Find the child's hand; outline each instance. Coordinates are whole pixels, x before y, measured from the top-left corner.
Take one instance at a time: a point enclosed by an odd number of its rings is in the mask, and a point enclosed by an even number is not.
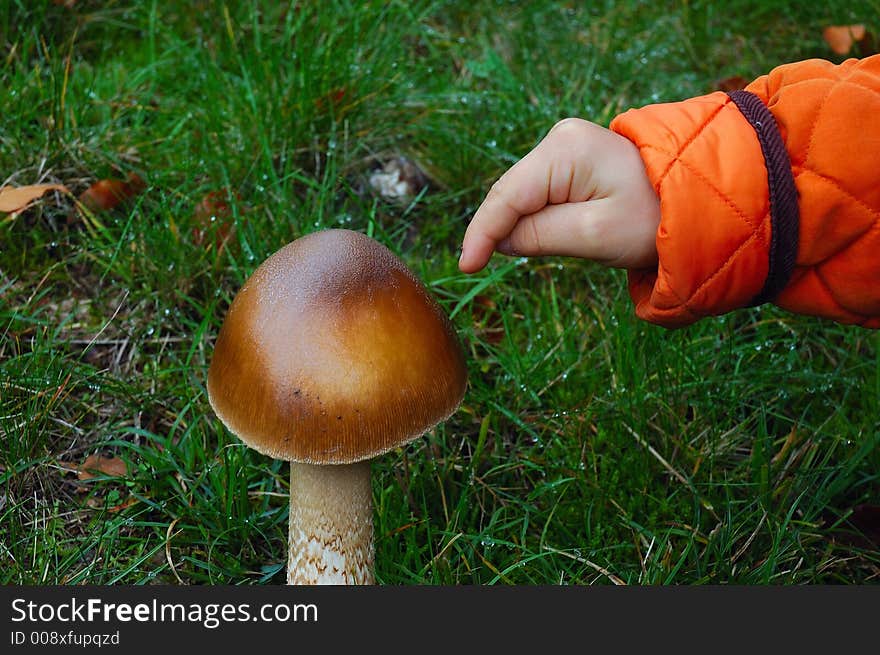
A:
[[[613,267],[636,269],[650,267],[657,263],[655,240],[660,217],[659,201],[648,179],[638,150],[633,143],[616,133],[584,120],[571,118],[557,123],[537,146],[506,172],[492,187],[470,223],[464,236],[459,267],[462,272],[473,273],[485,267],[494,249],[509,255],[558,255],[585,258]]]

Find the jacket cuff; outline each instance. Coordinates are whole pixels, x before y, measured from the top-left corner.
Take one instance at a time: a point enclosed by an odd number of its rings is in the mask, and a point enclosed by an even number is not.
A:
[[[660,200],[661,219],[656,238],[659,263],[655,269],[628,271],[629,290],[638,317],[670,328],[686,326],[703,317],[722,314],[764,299],[761,295],[768,277],[772,232],[767,168],[756,130],[728,94],[717,92],[679,102],[650,105],[619,114],[609,128],[632,141],[639,149],[650,180]]]
[[[798,195],[793,174],[791,161],[774,116],[758,96],[746,90],[738,90],[727,93],[754,129],[761,148],[767,172],[771,227],[771,238],[768,261],[768,273],[761,291],[749,304],[756,305],[774,301],[790,280],[796,263],[799,238],[799,216]]]

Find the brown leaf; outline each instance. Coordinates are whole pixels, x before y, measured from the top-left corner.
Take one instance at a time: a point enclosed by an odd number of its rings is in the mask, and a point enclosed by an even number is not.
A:
[[[135,173],[130,173],[125,180],[115,179],[104,179],[96,182],[79,196],[79,201],[88,209],[93,212],[113,209],[123,202],[135,196],[145,189],[145,182]]]
[[[127,473],[127,464],[122,460],[112,456],[105,456],[97,453],[89,456],[86,459],[78,468],[78,480],[88,480],[98,476],[124,477]]]
[[[736,75],[719,80],[714,84],[717,91],[729,92],[743,89],[748,85],[749,81],[742,76]]]
[[[39,184],[19,187],[5,186],[0,188],[0,212],[5,213],[19,213],[50,190],[58,190],[69,194],[68,188],[61,184]]]
[[[823,38],[833,52],[838,55],[845,55],[849,53],[855,43],[859,43],[866,39],[867,33],[864,25],[858,24],[854,25],[834,26],[826,26],[823,31]]]
[[[125,500],[118,504],[110,507],[105,508],[112,513],[117,513],[125,509],[134,505],[138,502],[138,498],[134,496],[128,496]]]

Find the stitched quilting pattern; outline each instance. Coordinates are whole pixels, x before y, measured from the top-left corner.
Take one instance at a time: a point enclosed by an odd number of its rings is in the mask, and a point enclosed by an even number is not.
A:
[[[717,93],[676,103],[653,105],[623,113],[610,126],[637,144],[661,202],[661,227],[656,238],[660,263],[655,271],[630,272],[630,290],[639,316],[672,327],[688,324],[700,316],[722,313],[743,306],[762,287],[766,274],[770,238],[767,173],[755,132],[724,94]],[[791,310],[880,328],[880,181],[880,56],[837,64],[816,60],[781,66],[746,87],[762,99],[774,115],[792,162],[801,216],[797,262],[791,281],[775,302]]]
[[[751,151],[751,158],[762,160],[761,149],[753,130],[726,94],[717,93],[675,105],[679,122],[670,124],[664,115],[670,105],[655,105],[636,110],[639,119],[632,122],[636,129],[623,133],[639,147],[649,175],[660,197],[662,222],[656,239],[660,263],[655,277],[644,275],[635,276],[629,281],[638,313],[667,325],[680,319],[683,325],[709,313],[719,313],[743,306],[761,289],[768,267],[767,251],[770,239],[769,200],[766,191],[766,170],[761,166],[750,166],[738,172],[728,165],[744,148]],[[628,122],[616,120],[611,129],[625,127]],[[731,279],[740,280],[740,284],[730,285]]]

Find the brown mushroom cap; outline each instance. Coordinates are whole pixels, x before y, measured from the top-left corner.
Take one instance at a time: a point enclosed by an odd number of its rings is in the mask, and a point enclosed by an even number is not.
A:
[[[466,389],[467,373],[463,352],[450,321],[417,278],[389,249],[362,233],[333,228],[303,236],[277,251],[259,266],[233,300],[216,341],[207,379],[208,398],[214,411],[231,431],[256,450],[276,458],[315,464],[344,464],[378,456],[423,434],[456,411]]]

